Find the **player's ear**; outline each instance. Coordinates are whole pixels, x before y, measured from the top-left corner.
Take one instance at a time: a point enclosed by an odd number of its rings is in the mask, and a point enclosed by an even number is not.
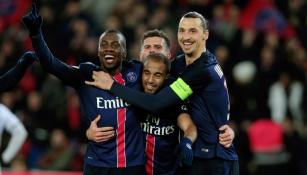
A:
[[[125,60],[127,56],[127,52],[125,50],[123,53],[123,57]]]
[[[122,58],[125,59],[126,59],[127,55],[127,53],[126,49],[123,48],[121,54]]]
[[[171,52],[168,52],[167,55],[166,55],[169,60],[171,60]]]
[[[203,33],[203,40],[207,40],[209,37],[209,31],[207,30],[206,29]]]

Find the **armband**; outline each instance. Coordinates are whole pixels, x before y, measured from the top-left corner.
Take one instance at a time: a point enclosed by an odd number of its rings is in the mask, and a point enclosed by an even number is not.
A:
[[[184,100],[193,93],[193,92],[189,85],[184,82],[181,78],[178,78],[177,80],[170,85],[171,89],[176,93],[181,100]]]

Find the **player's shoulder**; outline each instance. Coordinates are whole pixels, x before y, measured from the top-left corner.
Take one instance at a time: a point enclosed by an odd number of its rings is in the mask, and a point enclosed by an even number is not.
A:
[[[123,70],[132,70],[132,69],[137,71],[141,71],[143,67],[143,63],[141,61],[133,59],[129,59],[131,60],[123,60],[122,64]]]
[[[176,78],[178,76],[178,72],[179,74],[183,72],[186,67],[185,58],[184,54],[181,54],[177,56],[172,60],[171,66],[171,70],[170,72],[172,76],[173,74]]]
[[[99,67],[100,66],[93,64],[95,63],[89,62],[86,62],[79,64],[79,66],[73,66],[74,68],[81,69],[98,69]]]
[[[123,60],[123,65],[128,66],[139,66],[144,64],[140,61],[136,59],[125,59],[127,60]]]
[[[202,63],[208,66],[217,64],[217,61],[216,56],[207,49],[206,52],[204,52],[201,56]]]
[[[73,68],[78,69],[79,69],[80,73],[87,79],[91,77],[93,71],[96,71],[101,70],[99,66],[91,62],[85,62],[80,64],[78,65],[80,66],[73,66]]]
[[[172,63],[174,63],[181,62],[185,60],[185,58],[184,54],[180,54],[178,55],[173,59]]]

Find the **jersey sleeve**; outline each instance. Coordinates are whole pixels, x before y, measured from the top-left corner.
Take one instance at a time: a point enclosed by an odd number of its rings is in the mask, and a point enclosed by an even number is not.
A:
[[[127,101],[128,102],[141,108],[147,110],[151,112],[157,112],[176,104],[181,101],[186,100],[189,96],[193,94],[193,91],[196,91],[203,87],[207,85],[208,78],[206,78],[206,70],[204,66],[200,64],[195,64],[195,66],[188,67],[186,71],[184,71],[182,75],[175,80],[171,85],[166,87],[161,90],[156,94],[148,94],[131,89],[120,85],[115,82],[111,88],[111,92]]]
[[[19,60],[16,65],[7,72],[4,75],[0,76],[0,84],[1,84],[0,88],[0,92],[6,91],[12,88],[20,81],[27,69],[33,62],[35,60],[30,61],[25,59],[19,59]]]
[[[52,53],[45,42],[41,31],[39,34],[31,37],[32,44],[38,57],[40,62],[43,69],[49,73],[54,75],[60,79],[66,84],[73,86],[77,86],[81,84],[84,84],[84,79],[78,68],[78,67],[71,66],[61,61],[52,54]]]
[[[184,72],[179,76],[183,81],[186,84],[190,87],[192,91],[196,91],[203,88],[208,85],[208,84],[210,81],[210,73],[208,67],[210,67],[206,64],[202,62],[198,62],[197,64],[193,64],[188,66]]]
[[[156,94],[147,94],[119,84],[115,82],[114,82],[112,86],[110,91],[117,96],[124,99],[125,100],[129,103],[153,113],[161,111],[168,107],[177,103],[181,101],[180,99],[174,92],[170,87],[166,87]]]

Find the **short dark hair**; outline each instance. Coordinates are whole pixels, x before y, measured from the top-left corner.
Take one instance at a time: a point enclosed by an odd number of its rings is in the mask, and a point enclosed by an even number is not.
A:
[[[168,74],[170,72],[171,64],[169,59],[164,54],[160,53],[151,53],[145,58],[144,63],[145,64],[150,60],[152,60],[158,62],[162,62],[166,67],[166,72],[167,70],[166,74]]]
[[[164,31],[156,29],[152,30],[149,30],[144,33],[141,41],[141,45],[143,45],[145,39],[151,37],[159,37],[164,39],[166,43],[166,45],[168,48],[169,50],[170,48],[170,40],[166,33]]]
[[[193,12],[189,12],[183,15],[182,18],[199,18],[201,20],[201,24],[204,30],[205,32],[205,30],[209,30],[209,21],[199,13],[194,11]]]
[[[104,31],[101,36],[104,35],[108,33],[114,33],[119,35],[120,37],[126,53],[126,39],[124,35],[119,30],[115,29],[108,29]]]

